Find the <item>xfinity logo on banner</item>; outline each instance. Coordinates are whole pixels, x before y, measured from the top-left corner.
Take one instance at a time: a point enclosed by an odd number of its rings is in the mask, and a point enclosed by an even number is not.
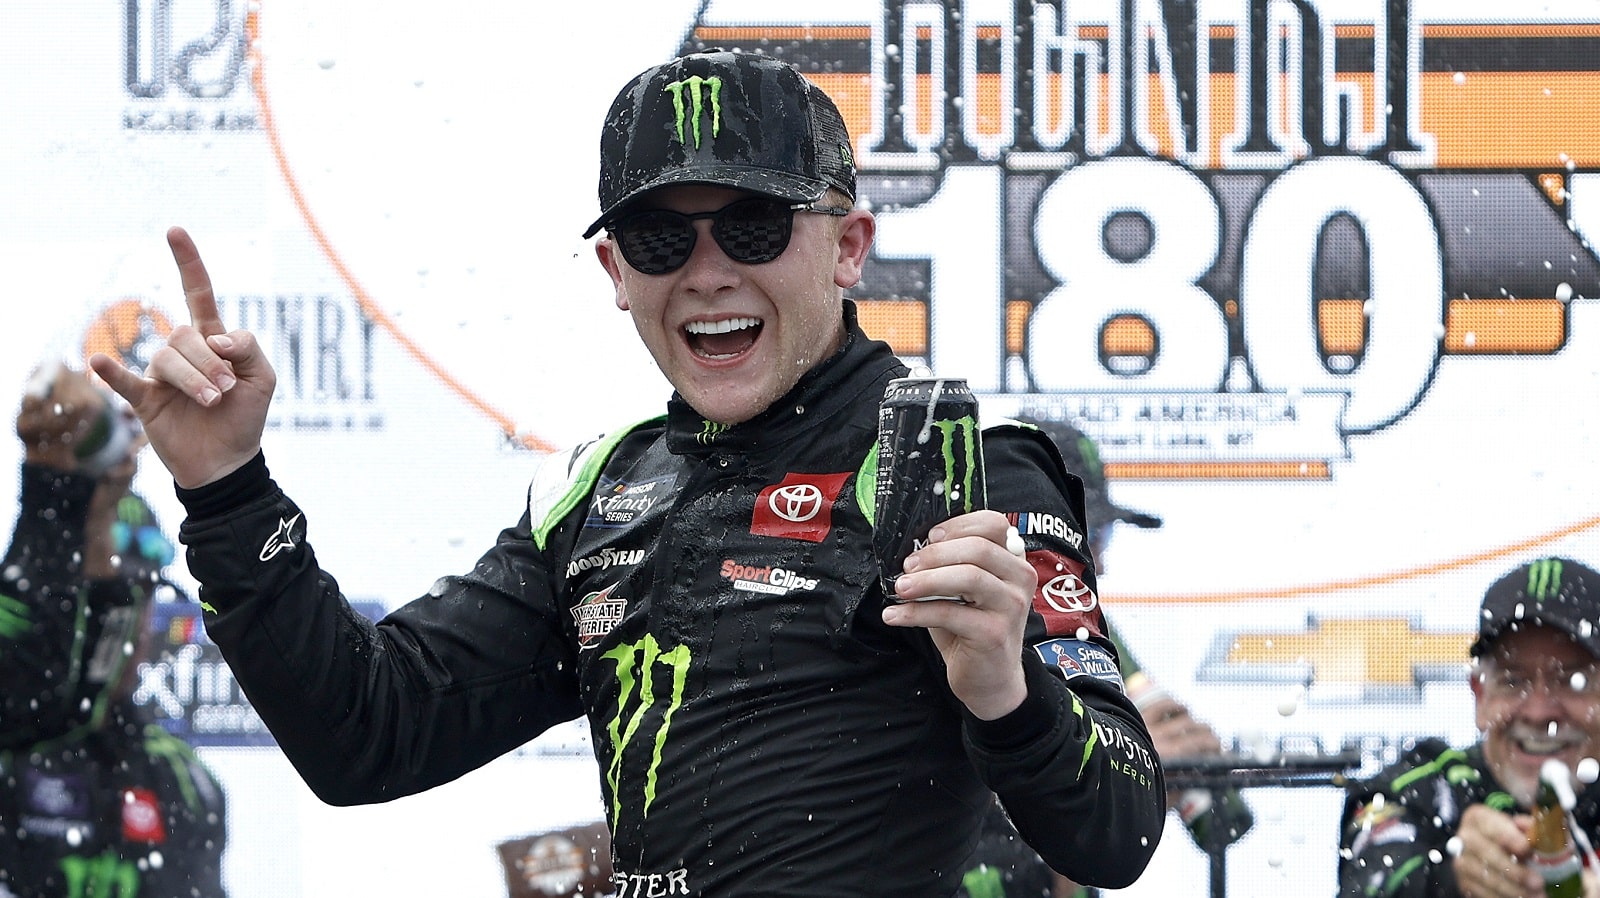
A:
[[[1427,394],[1445,355],[1552,355],[1567,345],[1568,305],[1600,294],[1600,262],[1586,238],[1600,227],[1581,216],[1587,171],[1564,150],[1592,145],[1594,110],[1570,103],[1529,104],[1520,99],[1529,60],[1562,60],[1589,75],[1593,53],[1556,50],[1575,41],[1600,53],[1600,40],[1579,27],[1421,22],[1411,0],[1355,5],[1324,0],[1128,0],[1029,2],[881,0],[823,28],[756,3],[719,3],[700,14],[684,47],[777,45],[837,100],[857,141],[861,194],[882,221],[864,281],[851,293],[902,354],[965,377],[991,409],[1076,420],[1128,477],[1329,478],[1351,439],[1399,424]],[[1508,107],[1527,112],[1504,136],[1481,123],[1502,121]],[[963,234],[962,252],[941,252],[951,233]]]
[[[243,694],[216,645],[207,637],[199,620],[199,606],[186,602],[160,602],[153,606],[151,629],[154,651],[150,660],[139,663],[133,702],[148,707],[165,729],[195,746],[244,745],[271,745],[274,741],[262,721]],[[356,612],[378,621],[386,612],[382,604],[368,600],[351,602]]]
[[[249,79],[249,35],[255,30],[248,0],[218,0],[202,3],[173,0],[123,0],[124,26],[123,86],[129,99],[123,113],[123,128],[133,131],[182,132],[258,130],[257,111]]]

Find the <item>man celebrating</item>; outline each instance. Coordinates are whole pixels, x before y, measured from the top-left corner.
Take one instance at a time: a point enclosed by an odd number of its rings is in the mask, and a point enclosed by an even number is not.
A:
[[[1482,740],[1461,752],[1437,740],[1425,740],[1395,765],[1349,791],[1343,817],[1339,875],[1341,896],[1506,896],[1544,894],[1544,881],[1531,862],[1529,834],[1541,765],[1555,757],[1572,770],[1600,754],[1600,573],[1569,558],[1545,558],[1518,567],[1491,585],[1482,601],[1478,637],[1472,646],[1471,686]],[[1569,822],[1583,846],[1600,837],[1600,790],[1590,787],[1580,793]],[[1592,866],[1583,873],[1584,895],[1600,896],[1600,880]]]
[[[140,376],[100,356],[94,368],[136,408],[189,513],[182,530],[212,635],[262,717],[311,787],[330,803],[383,801],[446,782],[576,715],[587,715],[599,761],[618,895],[928,896],[953,894],[992,791],[1045,860],[1080,882],[1125,886],[1141,873],[1161,835],[1163,782],[1138,711],[1122,692],[1096,601],[1056,608],[1040,590],[1041,574],[1078,576],[1092,600],[1093,566],[1082,550],[1082,492],[1041,435],[1010,425],[983,434],[992,508],[948,519],[905,562],[893,596],[884,595],[872,546],[875,419],[887,383],[908,371],[884,344],[866,338],[841,291],[858,281],[875,232],[872,214],[856,207],[851,142],[835,105],[793,67],[765,56],[716,51],[687,55],[639,74],[616,98],[602,131],[597,254],[649,352],[675,389],[664,415],[546,460],[532,481],[527,511],[473,567],[374,625],[354,615],[309,548],[306,517],[269,476],[260,443],[275,376],[250,332],[224,328],[195,244],[178,228],[168,234],[192,314]],[[1001,512],[1051,514],[1063,523],[1055,532],[1018,539]],[[600,515],[591,499],[598,488],[633,500]]]
[[[226,800],[220,785],[187,744],[166,732],[134,698],[137,665],[148,659],[149,611],[173,552],[142,499],[130,489],[142,443],[119,406],[85,375],[57,363],[43,366],[30,381],[17,415],[16,430],[24,445],[17,523],[0,567],[0,788],[0,896],[7,898],[78,898],[113,895],[146,898],[223,898],[222,862],[227,841]]]

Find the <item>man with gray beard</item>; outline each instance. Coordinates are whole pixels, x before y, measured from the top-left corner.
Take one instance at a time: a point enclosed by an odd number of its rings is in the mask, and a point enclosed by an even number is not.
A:
[[[1600,896],[1600,882],[1591,845],[1600,833],[1600,790],[1592,786],[1600,728],[1600,573],[1569,558],[1549,557],[1519,566],[1489,587],[1480,608],[1478,637],[1472,646],[1471,686],[1481,741],[1462,751],[1435,739],[1424,740],[1391,767],[1350,789],[1343,812],[1339,878],[1341,896],[1468,896],[1544,895],[1544,881],[1535,865],[1529,837],[1541,766],[1555,758],[1577,773],[1577,802],[1566,814],[1584,864],[1583,879],[1585,898]]]

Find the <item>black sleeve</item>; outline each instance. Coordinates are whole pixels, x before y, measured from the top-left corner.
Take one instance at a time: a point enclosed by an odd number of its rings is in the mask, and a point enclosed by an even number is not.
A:
[[[0,570],[0,683],[0,747],[19,747],[63,734],[73,726],[76,683],[82,672],[74,636],[83,626],[84,611],[79,590],[84,546],[84,529],[95,479],[26,463],[22,466],[19,510],[13,535]]]
[[[308,785],[325,801],[336,805],[386,801],[449,781],[518,746],[550,726],[581,714],[570,642],[564,640],[550,563],[531,538],[528,516],[506,530],[467,575],[442,578],[425,595],[375,623],[353,612],[333,577],[320,569],[307,539],[309,528],[302,511],[278,489],[259,460],[203,490],[179,492],[191,514],[180,530],[191,571],[199,582],[206,625],[245,693]],[[378,533],[373,551],[389,551]]]
[[[1014,517],[1040,579],[1023,659],[1029,687],[1029,698],[1009,715],[990,722],[966,716],[966,749],[984,780],[997,795],[1022,836],[1053,869],[1084,885],[1122,888],[1141,875],[1161,838],[1166,810],[1164,780],[1146,728],[1132,701],[1123,693],[1114,647],[1107,636],[1082,523],[1084,514],[1081,484],[1065,470],[1047,437],[1022,428],[1004,427],[984,432],[990,507]]]

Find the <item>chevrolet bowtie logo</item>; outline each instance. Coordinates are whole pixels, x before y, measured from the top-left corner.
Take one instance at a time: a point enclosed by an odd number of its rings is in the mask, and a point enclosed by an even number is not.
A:
[[[1468,648],[1476,634],[1466,631],[1419,631],[1410,620],[1392,618],[1310,619],[1305,630],[1269,632],[1220,631],[1195,677],[1201,682],[1262,682],[1306,685],[1313,701],[1358,700],[1419,701],[1424,682],[1463,679],[1469,659]]]

